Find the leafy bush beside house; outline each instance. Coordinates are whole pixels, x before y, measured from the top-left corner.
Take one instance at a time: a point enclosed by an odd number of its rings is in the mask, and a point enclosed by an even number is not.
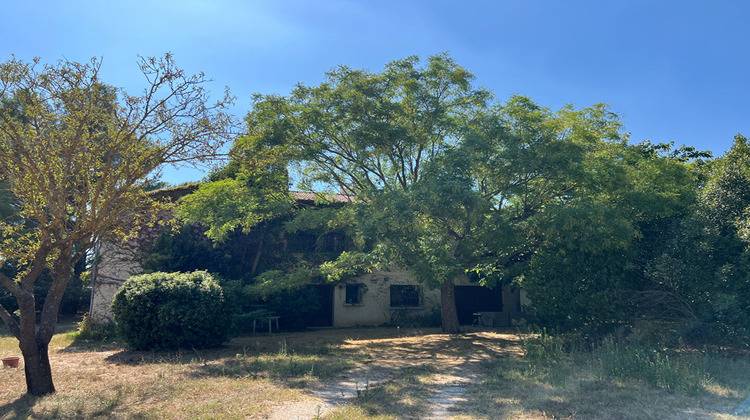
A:
[[[203,348],[219,346],[226,341],[230,324],[226,310],[223,292],[218,282],[208,273],[203,270],[190,273],[168,273],[160,272],[130,277],[116,294],[112,306],[120,336],[135,350],[156,350],[182,348]]]

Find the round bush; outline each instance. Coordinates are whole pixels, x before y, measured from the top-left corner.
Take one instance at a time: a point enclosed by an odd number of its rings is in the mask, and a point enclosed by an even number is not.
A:
[[[202,348],[218,346],[226,340],[230,323],[225,310],[223,291],[217,281],[204,270],[190,273],[158,273],[134,276],[128,279],[116,294],[112,306],[119,334],[135,350],[155,350],[185,348]]]

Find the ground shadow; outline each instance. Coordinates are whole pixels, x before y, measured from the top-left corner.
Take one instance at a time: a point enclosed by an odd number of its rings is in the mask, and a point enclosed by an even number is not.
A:
[[[32,418],[32,409],[41,398],[29,395],[25,395],[15,401],[6,404],[0,405],[0,418],[7,419],[23,419]]]
[[[273,355],[281,353],[300,355],[324,355],[352,340],[371,339],[381,339],[413,336],[420,336],[424,333],[423,329],[375,328],[355,328],[353,329],[336,329],[314,330],[300,332],[285,332],[270,334],[257,334],[235,337],[222,346],[211,349],[185,349],[170,351],[140,351],[130,350],[121,346],[113,346],[112,350],[122,350],[104,359],[109,362],[119,364],[137,365],[144,364],[184,364],[199,361],[209,362],[230,357],[234,358],[239,354],[245,356],[254,356]],[[91,351],[84,346],[74,346],[68,351]],[[427,334],[435,332],[430,330]]]

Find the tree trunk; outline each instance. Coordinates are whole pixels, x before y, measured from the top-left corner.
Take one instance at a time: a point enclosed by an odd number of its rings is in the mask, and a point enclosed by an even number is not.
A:
[[[451,280],[441,287],[441,306],[442,332],[450,334],[457,334],[461,332],[457,315],[455,295],[455,288],[453,282]]]
[[[263,249],[264,241],[264,237],[261,232],[261,235],[258,246],[258,249],[255,256],[251,269],[251,276],[254,276],[256,274],[257,270],[259,264]]]
[[[29,395],[40,396],[54,393],[55,391],[49,359],[49,344],[55,332],[61,300],[72,274],[72,264],[78,259],[75,255],[72,260],[59,259],[54,264],[51,275],[53,280],[47,293],[41,314],[38,329],[36,323],[36,312],[33,293],[18,298],[21,315],[21,333],[19,337],[19,346],[23,354],[27,389]],[[63,250],[63,255],[72,254],[71,250]]]
[[[53,382],[51,368],[48,353],[48,343],[37,343],[28,351],[22,350],[24,358],[25,375],[28,395],[41,396],[54,393],[55,389]]]

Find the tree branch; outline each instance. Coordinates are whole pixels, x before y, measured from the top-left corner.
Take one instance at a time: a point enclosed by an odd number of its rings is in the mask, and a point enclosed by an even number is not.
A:
[[[0,317],[4,322],[7,326],[10,332],[18,339],[20,339],[20,327],[16,320],[12,316],[1,304],[0,307]]]
[[[7,288],[14,296],[16,296],[21,293],[21,289],[19,285],[14,281],[1,272],[0,275],[0,284],[1,284]]]

